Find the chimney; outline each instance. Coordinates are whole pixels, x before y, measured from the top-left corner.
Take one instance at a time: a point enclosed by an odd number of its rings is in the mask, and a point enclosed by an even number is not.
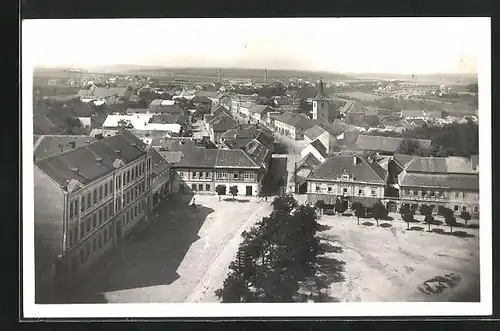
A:
[[[116,149],[114,150],[117,155],[121,155],[121,150],[120,149]]]
[[[358,164],[358,158],[355,154],[353,157],[354,165]]]
[[[96,160],[99,164],[102,164],[103,160],[103,158],[99,157],[97,157]]]
[[[100,140],[104,138],[102,133],[99,133],[95,135],[95,139],[98,140]]]
[[[70,147],[71,145],[71,149],[75,149],[76,145],[76,142],[75,141],[71,141],[72,142],[69,142]]]
[[[62,153],[64,150],[64,145],[63,144],[59,144],[59,146]]]
[[[137,147],[137,143],[131,143],[132,148],[133,147]]]
[[[75,167],[70,169],[78,175],[79,173],[79,168]]]

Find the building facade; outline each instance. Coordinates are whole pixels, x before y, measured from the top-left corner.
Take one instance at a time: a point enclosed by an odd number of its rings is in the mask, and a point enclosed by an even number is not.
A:
[[[84,274],[90,267],[110,250],[120,244],[123,240],[148,214],[151,207],[151,160],[146,152],[146,146],[136,137],[129,133],[124,133],[73,149],[67,152],[38,160],[35,164],[35,234],[36,242],[45,249],[35,249],[35,261],[36,265],[48,264],[45,270],[53,270],[48,275],[40,269],[40,275],[36,275],[36,279],[48,282],[64,280],[69,282]],[[46,256],[36,256],[41,251],[45,252]],[[51,262],[57,268],[50,267]]]
[[[328,123],[330,120],[330,102],[329,98],[325,95],[323,82],[321,79],[318,84],[318,93],[316,97],[312,99],[313,110],[313,114],[312,118],[320,123]]]

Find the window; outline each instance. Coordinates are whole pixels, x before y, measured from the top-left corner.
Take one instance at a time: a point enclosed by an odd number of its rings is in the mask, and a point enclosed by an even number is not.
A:
[[[79,200],[75,200],[74,203],[75,204],[74,208],[75,212],[74,210],[75,215],[78,215],[79,213]]]
[[[122,177],[122,184],[124,187],[127,183],[126,178],[126,174],[127,173],[123,172]]]
[[[83,213],[85,209],[85,196],[82,196],[82,197],[81,212]]]
[[[320,189],[320,185],[316,184],[315,188],[316,192],[320,192],[321,188]]]
[[[228,173],[226,172],[218,172],[217,175],[217,179],[227,179],[228,175]]]
[[[478,211],[478,206],[475,206],[474,208],[474,212],[477,213]]]
[[[329,186],[328,188],[328,192],[331,192],[332,191],[332,187]]]
[[[71,219],[74,215],[74,206],[73,202],[70,202],[70,217]]]
[[[94,237],[92,245],[92,252],[95,253],[96,251],[96,245],[97,247],[96,243],[96,239]]]
[[[207,172],[206,171],[205,176],[207,179],[211,178],[211,173],[209,172]]]
[[[81,239],[84,238],[85,234],[85,224],[83,221],[80,225],[80,233]]]
[[[92,222],[92,226],[94,229],[97,225],[97,213],[94,213],[93,216]]]
[[[104,231],[104,244],[106,244],[107,240],[107,235],[108,237],[107,231],[107,227]]]
[[[109,184],[109,193],[111,194],[113,191],[112,179],[111,181],[110,179]]]
[[[138,176],[138,166],[136,166],[135,169],[135,178],[139,177]]]
[[[85,222],[86,224],[86,231],[89,232],[91,228],[91,225],[90,218],[87,218]]]
[[[192,184],[192,191],[196,191],[197,186],[195,185],[197,184]]]
[[[346,194],[348,190],[347,188],[343,188],[343,194]]]
[[[113,206],[111,202],[108,207],[109,209],[109,216],[112,217],[113,215]]]
[[[211,187],[210,189],[210,184],[206,184],[206,191],[210,191]]]
[[[101,234],[99,234],[98,239],[98,244],[99,250],[102,246],[102,238]]]
[[[85,259],[85,254],[83,248],[80,250],[80,262],[83,263]]]
[[[374,196],[376,195],[376,190],[375,189],[371,189],[371,195]]]
[[[435,197],[436,196],[436,192],[432,191],[434,192],[430,192],[430,196],[433,197]]]
[[[183,171],[179,171],[179,173],[178,171],[179,177],[184,178],[184,172]]]
[[[466,192],[462,192],[463,199],[464,198],[466,198]]]
[[[454,207],[454,211],[458,211],[459,209],[458,205],[455,205]]]
[[[131,174],[129,169],[127,172],[127,182],[128,184],[131,180]]]
[[[108,185],[107,181],[104,185],[104,196],[105,198],[108,194]]]
[[[358,195],[361,196],[363,192],[363,190],[361,189],[358,190]]]
[[[90,242],[87,242],[86,247],[86,257],[87,259],[90,255]]]
[[[235,179],[239,179],[239,174],[240,173],[236,172],[233,174],[233,178]]]
[[[99,200],[102,200],[103,196],[103,188],[101,185],[99,188]]]
[[[467,207],[465,206],[463,206],[462,208],[462,212],[463,210],[464,212],[467,211]]]
[[[198,190],[201,191],[203,191],[203,184],[199,184],[198,186]]]
[[[90,208],[91,206],[91,193],[88,193],[87,196],[87,208]]]
[[[349,175],[342,175],[342,179],[344,180],[348,180],[349,179]]]
[[[135,177],[135,171],[134,170],[136,169],[132,168],[131,171],[131,181],[133,181]]]
[[[137,204],[134,208],[134,217],[137,216],[138,212],[138,208]]]
[[[105,206],[103,210],[104,216],[103,222],[104,221],[106,221],[108,217],[107,213],[108,211],[108,210]]]
[[[459,194],[459,192],[455,192],[455,198],[458,198]]]
[[[125,219],[125,223],[128,224],[129,223],[130,215],[130,211],[127,211]]]
[[[73,230],[70,230],[69,235],[69,246],[72,246],[74,241],[73,234]]]
[[[196,172],[192,172],[192,178],[196,178]]]
[[[121,188],[122,178],[120,175],[118,178],[117,176],[117,185],[118,183],[117,188]]]
[[[96,204],[97,202],[97,189],[94,189],[93,194],[93,204]]]
[[[418,191],[416,190],[414,190],[413,193],[414,196],[418,196]]]
[[[78,226],[76,226],[74,230],[74,240],[75,244],[77,243],[78,239]]]
[[[100,209],[98,213],[98,219],[99,225],[101,225],[103,221],[102,216],[102,209]]]

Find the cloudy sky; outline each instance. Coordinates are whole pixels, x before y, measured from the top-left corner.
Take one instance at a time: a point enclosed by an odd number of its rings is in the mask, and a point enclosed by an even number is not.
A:
[[[36,65],[88,67],[117,64],[129,64],[176,67],[229,67],[314,70],[337,72],[370,73],[476,73],[479,49],[485,21],[475,18],[373,18],[365,19],[343,18],[268,18],[264,19],[137,19],[37,20],[23,21],[23,50],[32,55]]]

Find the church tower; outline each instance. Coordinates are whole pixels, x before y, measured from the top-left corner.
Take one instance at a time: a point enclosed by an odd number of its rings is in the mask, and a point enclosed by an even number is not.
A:
[[[329,110],[330,100],[326,95],[323,88],[323,82],[320,78],[318,85],[318,93],[313,100],[313,119],[318,121],[322,123],[329,123]]]

